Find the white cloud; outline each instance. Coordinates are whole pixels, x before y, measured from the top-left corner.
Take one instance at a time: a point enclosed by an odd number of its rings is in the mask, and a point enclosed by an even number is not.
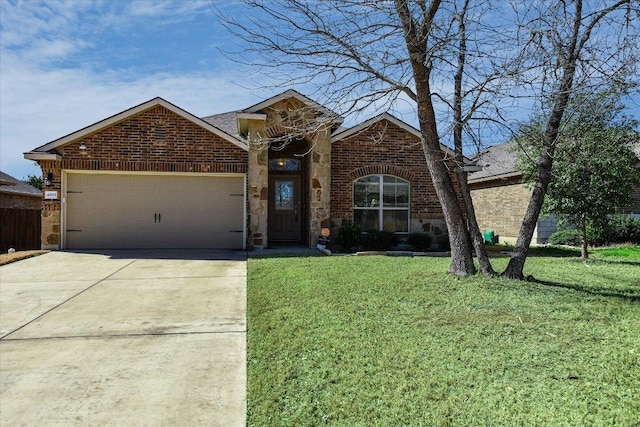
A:
[[[30,173],[39,173],[39,169],[23,157],[23,153],[157,96],[162,97],[198,116],[202,116],[249,106],[260,100],[246,89],[233,84],[233,80],[239,78],[236,68],[203,72],[180,72],[149,74],[132,66],[124,70],[110,67],[107,54],[101,67],[80,61],[65,62],[70,56],[83,54],[92,48],[91,38],[105,31],[125,31],[136,19],[142,28],[158,24],[158,17],[168,20],[189,19],[189,13],[194,13],[206,6],[206,2],[83,2],[74,1],[9,3],[3,0],[0,4],[1,9],[0,62],[0,169],[20,179]],[[135,16],[115,9],[121,5],[138,8]]]
[[[38,170],[30,167],[30,162],[23,159],[23,153],[138,104],[159,96],[199,116],[237,109],[251,105],[260,99],[232,83],[234,75],[192,74],[179,75],[161,74],[120,80],[116,72],[98,76],[86,70],[71,69],[44,70],[9,59],[10,72],[2,75],[0,82],[1,97],[0,102],[0,169],[20,178]]]

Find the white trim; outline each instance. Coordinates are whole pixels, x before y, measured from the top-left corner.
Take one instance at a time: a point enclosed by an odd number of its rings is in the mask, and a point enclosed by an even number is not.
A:
[[[377,174],[371,174],[355,179],[352,183],[352,209],[354,213],[352,221],[355,225],[355,210],[366,210],[377,211],[379,212],[378,223],[378,231],[384,231],[384,211],[406,211],[407,215],[407,232],[402,231],[398,232],[394,231],[394,234],[411,234],[411,187],[412,185],[410,181],[396,175],[385,173],[379,173]],[[355,207],[355,184],[359,181],[370,176],[375,176],[379,177],[379,188],[380,200],[378,206],[368,207]],[[389,176],[400,180],[407,185],[409,190],[407,207],[384,207],[384,176]]]
[[[30,160],[38,161],[39,160],[51,160],[58,161],[62,159],[62,156],[58,154],[54,153],[39,152],[35,152],[31,151],[33,152],[27,152],[23,153],[24,158]]]
[[[237,119],[246,119],[257,120],[266,121],[267,117],[267,114],[263,113],[244,113],[240,112],[236,114]]]
[[[223,173],[210,172],[206,173],[194,172],[176,172],[154,171],[138,171],[106,170],[91,170],[69,169],[63,169],[62,173],[79,174],[101,174],[108,175],[106,174],[117,175],[160,175],[183,176],[197,176],[220,177],[237,177],[244,176],[247,174],[241,173],[230,173],[221,172]]]
[[[67,204],[66,202],[68,174],[96,175],[132,175],[136,176],[147,175],[193,176],[220,177],[243,177],[243,233],[242,250],[246,250],[248,232],[247,227],[247,174],[241,173],[208,173],[186,172],[165,172],[143,171],[107,171],[79,170],[63,169],[62,174],[61,197],[60,196],[61,208],[61,241],[59,249],[62,250],[66,249],[66,236]]]
[[[468,184],[473,184],[486,182],[491,181],[504,181],[510,178],[522,176],[522,172],[513,172],[504,174],[488,176],[475,179],[470,177],[468,180]]]
[[[37,152],[46,152],[57,148],[68,143],[103,129],[144,111],[157,106],[161,106],[167,109],[191,122],[220,137],[242,149],[248,152],[248,147],[244,141],[238,139],[205,121],[199,118],[169,102],[159,97],[153,99],[95,123],[84,128],[48,143],[33,150],[29,154]]]
[[[246,112],[251,113],[255,113],[280,101],[291,98],[294,98],[306,105],[315,108],[328,115],[336,118],[333,122],[340,124],[344,122],[344,118],[333,111],[325,107],[313,100],[292,89],[285,90],[286,91],[265,100],[243,110]]]

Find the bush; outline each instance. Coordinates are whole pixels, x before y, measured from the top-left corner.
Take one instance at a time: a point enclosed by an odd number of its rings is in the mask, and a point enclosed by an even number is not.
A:
[[[436,242],[440,251],[449,251],[450,249],[450,243],[448,235],[444,234],[443,234],[436,237]]]
[[[552,233],[549,238],[547,242],[551,245],[560,245],[577,246],[581,246],[582,242],[582,238],[577,230],[563,230]]]
[[[420,251],[430,250],[431,245],[431,236],[427,234],[423,233],[413,233],[408,236],[408,244]]]
[[[607,244],[624,243],[640,244],[640,219],[635,219],[628,216],[620,215],[615,215],[600,224],[589,224],[587,227],[587,240],[592,245],[602,246]]]
[[[397,243],[397,236],[393,232],[385,231],[370,230],[361,236],[361,243],[365,250],[380,251],[387,251],[391,249],[391,247]]]
[[[336,243],[342,247],[345,251],[351,252],[355,250],[360,245],[361,235],[361,229],[348,220],[344,220],[338,230],[337,235]]]

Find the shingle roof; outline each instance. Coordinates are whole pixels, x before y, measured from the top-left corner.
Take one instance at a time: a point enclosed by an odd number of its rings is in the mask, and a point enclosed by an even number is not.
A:
[[[41,197],[43,193],[39,189],[28,184],[22,181],[16,179],[5,173],[0,171],[0,193],[7,193],[21,195],[37,197]]]
[[[498,144],[487,148],[472,157],[472,161],[476,162],[478,166],[482,166],[482,170],[469,174],[469,181],[472,182],[479,179],[496,178],[507,175],[518,173],[515,166],[517,158],[517,148],[514,141],[509,141],[504,143]]]
[[[237,113],[241,113],[241,110],[237,110],[224,113],[212,115],[205,117],[201,119],[212,125],[224,131],[229,134],[234,136],[238,136],[237,118],[236,117]]]
[[[334,117],[332,129],[333,134],[341,132],[346,129],[342,126],[343,118],[336,113],[294,90],[290,89],[279,94],[246,108],[203,117],[201,119],[231,135],[242,138],[239,134],[238,126],[237,115],[242,113],[246,113],[250,114],[258,111],[283,99],[292,97],[297,99],[307,105],[316,109],[329,117]]]
[[[518,155],[518,149],[514,141],[510,141],[499,144],[489,147],[472,157],[473,162],[474,161],[484,169],[480,171],[469,174],[469,182],[502,177],[508,175],[512,176],[520,173],[515,166]],[[640,143],[633,143],[630,148],[640,160]]]

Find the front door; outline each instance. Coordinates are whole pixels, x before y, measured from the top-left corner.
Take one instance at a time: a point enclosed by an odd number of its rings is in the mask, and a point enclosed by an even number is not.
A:
[[[300,177],[295,175],[269,176],[269,206],[268,229],[270,241],[299,241],[301,234],[301,226]]]

